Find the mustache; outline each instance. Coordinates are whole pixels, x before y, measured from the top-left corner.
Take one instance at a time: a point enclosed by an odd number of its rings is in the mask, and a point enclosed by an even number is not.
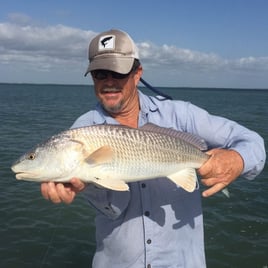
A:
[[[101,88],[101,93],[111,93],[120,92],[121,90],[121,88],[111,87],[106,87],[102,89]]]

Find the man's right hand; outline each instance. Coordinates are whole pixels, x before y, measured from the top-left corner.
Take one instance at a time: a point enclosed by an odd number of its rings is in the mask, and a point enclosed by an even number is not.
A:
[[[72,178],[69,183],[63,183],[47,182],[43,182],[41,185],[41,192],[44,198],[53,202],[54,203],[59,203],[63,202],[67,204],[70,204],[74,199],[77,193],[81,192],[86,186],[86,184],[80,180],[76,178]]]

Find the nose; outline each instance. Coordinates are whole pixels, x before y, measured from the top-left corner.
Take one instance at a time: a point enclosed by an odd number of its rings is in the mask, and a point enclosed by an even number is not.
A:
[[[111,74],[108,74],[106,79],[105,80],[106,84],[109,85],[114,85],[114,83],[116,79],[115,80]]]

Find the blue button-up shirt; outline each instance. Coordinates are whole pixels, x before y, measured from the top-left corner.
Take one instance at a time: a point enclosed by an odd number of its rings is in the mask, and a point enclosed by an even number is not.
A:
[[[164,177],[140,182],[129,183],[130,191],[120,192],[97,188],[94,184],[89,184],[84,193],[88,201],[96,210],[96,251],[92,266],[98,268],[171,268],[175,267],[194,268],[206,267],[204,250],[203,223],[200,193],[198,188],[192,193],[188,193]],[[171,128],[196,134],[205,139],[210,148],[222,148],[233,149],[240,153],[244,161],[244,167],[243,176],[252,180],[262,170],[265,160],[265,152],[263,140],[257,133],[253,132],[234,122],[220,117],[211,115],[204,110],[190,103],[181,101],[160,100],[154,97],[150,97],[139,92],[140,109],[139,120],[139,127],[149,122],[164,127]],[[106,113],[98,103],[95,110],[90,111],[78,118],[72,127],[79,127],[96,124],[119,124]]]

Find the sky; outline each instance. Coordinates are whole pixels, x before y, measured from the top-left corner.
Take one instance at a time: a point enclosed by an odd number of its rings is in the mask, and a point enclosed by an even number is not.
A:
[[[87,51],[90,40],[98,33],[114,28],[126,31],[133,39],[137,45],[144,72],[142,77],[153,86],[188,87],[249,88],[268,88],[268,0],[168,0],[164,1],[148,0],[139,0],[129,1],[115,0],[111,1],[103,0],[45,0],[9,0],[1,2],[0,15],[0,82],[11,83],[46,83],[69,84],[92,84],[91,77],[83,77],[88,64]]]

